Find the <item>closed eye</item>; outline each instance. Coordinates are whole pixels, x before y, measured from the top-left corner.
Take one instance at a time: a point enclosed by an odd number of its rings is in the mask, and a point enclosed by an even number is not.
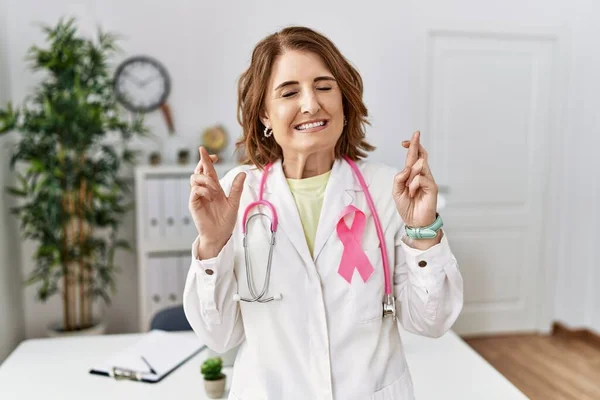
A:
[[[282,97],[287,98],[291,97],[298,93],[297,91],[291,91],[282,94]],[[329,91],[333,88],[331,87],[320,87],[316,89],[320,91]]]

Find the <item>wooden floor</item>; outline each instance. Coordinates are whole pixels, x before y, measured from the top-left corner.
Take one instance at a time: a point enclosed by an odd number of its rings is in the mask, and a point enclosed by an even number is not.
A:
[[[600,345],[581,338],[565,338],[558,336],[528,335],[517,335],[513,336],[478,338],[465,338],[465,341],[526,395],[532,400],[600,400]]]

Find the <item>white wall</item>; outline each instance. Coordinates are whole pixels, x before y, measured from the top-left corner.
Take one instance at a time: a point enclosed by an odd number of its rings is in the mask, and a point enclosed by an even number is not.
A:
[[[16,226],[9,213],[9,207],[12,202],[3,187],[11,184],[12,180],[8,164],[9,153],[8,148],[12,138],[4,136],[0,138],[0,364],[24,336],[22,294],[19,284],[21,280],[21,273],[17,249],[19,248],[18,243],[15,237]],[[8,67],[6,46],[7,42],[4,28],[4,15],[3,4],[0,2],[0,106],[4,106],[9,97]]]
[[[399,142],[419,127],[414,119],[413,84],[411,72],[415,26],[426,19],[435,18],[450,21],[500,22],[516,26],[565,26],[570,28],[569,91],[564,103],[564,148],[565,154],[564,175],[555,176],[564,186],[564,213],[555,217],[568,226],[571,233],[564,233],[562,242],[553,244],[559,249],[560,267],[556,273],[554,316],[572,326],[587,326],[600,330],[600,300],[593,289],[600,285],[600,273],[593,274],[598,236],[596,225],[599,216],[594,207],[600,197],[595,173],[600,169],[593,145],[598,143],[598,97],[600,57],[597,50],[598,24],[593,18],[600,13],[600,5],[592,0],[475,1],[414,0],[399,2],[329,1],[307,0],[299,4],[272,0],[259,2],[171,0],[167,9],[164,2],[135,0],[92,0],[40,2],[32,0],[9,0],[6,9],[13,99],[20,100],[29,92],[32,80],[22,61],[26,49],[42,37],[31,21],[55,22],[60,15],[73,14],[79,16],[82,27],[89,31],[99,21],[105,29],[125,34],[126,40],[121,43],[125,54],[150,54],[166,64],[173,78],[173,89],[170,101],[178,134],[192,147],[197,145],[202,128],[215,123],[223,123],[234,138],[239,134],[235,113],[237,78],[247,64],[253,45],[265,35],[288,24],[305,24],[325,32],[358,68],[364,77],[366,102],[372,116],[368,139],[379,148],[371,159],[398,165],[403,162]],[[118,281],[118,291],[108,315],[111,331],[136,331],[137,311],[136,269],[134,256],[120,255],[123,271]],[[24,300],[26,333],[28,337],[42,335],[44,324],[59,317],[58,298],[46,306],[34,303],[32,288],[26,290]],[[147,119],[162,139],[139,145],[147,152],[160,147],[165,136],[165,126],[157,114]],[[131,216],[126,222],[124,237],[133,238],[134,224]],[[24,250],[22,259],[25,273],[32,268]]]

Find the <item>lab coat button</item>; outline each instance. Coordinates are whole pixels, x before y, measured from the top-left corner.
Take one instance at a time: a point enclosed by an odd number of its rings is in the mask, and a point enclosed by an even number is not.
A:
[[[205,270],[205,273],[208,275],[213,275],[214,271],[211,269],[209,268]]]
[[[422,260],[420,261],[419,261],[418,265],[420,265],[418,266],[422,268],[425,267],[427,264],[427,262],[423,260]]]

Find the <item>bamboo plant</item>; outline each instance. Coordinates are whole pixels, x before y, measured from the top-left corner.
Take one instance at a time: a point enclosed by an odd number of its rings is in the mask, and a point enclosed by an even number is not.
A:
[[[99,297],[108,304],[115,288],[115,276],[119,268],[113,263],[116,249],[131,249],[128,242],[118,238],[118,231],[124,215],[131,207],[129,182],[118,174],[125,165],[136,163],[136,152],[127,146],[134,136],[146,136],[149,132],[140,118],[124,118],[113,93],[113,81],[110,71],[110,60],[117,52],[117,36],[98,30],[96,38],[86,38],[79,34],[74,19],[61,19],[55,27],[43,25],[47,47],[31,46],[27,56],[32,70],[42,75],[41,81],[18,109],[10,103],[4,108],[0,108],[0,133],[17,132],[19,138],[12,152],[10,167],[16,174],[16,185],[7,189],[20,199],[11,211],[19,219],[23,237],[37,243],[34,255],[35,267],[24,283],[37,285],[37,299],[43,302],[56,293],[62,294],[63,316],[62,331],[74,331],[89,328],[97,322],[92,314],[92,304]]]

